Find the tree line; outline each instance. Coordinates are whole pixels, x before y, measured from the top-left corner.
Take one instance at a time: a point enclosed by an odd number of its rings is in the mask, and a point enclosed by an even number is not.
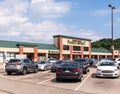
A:
[[[111,50],[112,40],[113,39],[107,38],[102,39],[98,40],[100,41],[92,42],[92,48],[97,48],[104,49],[108,49],[110,51]],[[120,50],[120,38],[113,40],[114,45],[114,49],[116,50]]]

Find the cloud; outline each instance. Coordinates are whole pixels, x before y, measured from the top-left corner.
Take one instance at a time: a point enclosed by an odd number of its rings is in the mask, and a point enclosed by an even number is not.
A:
[[[12,0],[7,0],[0,2],[0,25],[3,26],[8,26],[15,25],[23,23],[27,21],[27,19],[24,15],[26,12],[27,7],[27,3],[26,2],[22,2],[22,0],[16,0],[13,2],[10,1]]]
[[[62,17],[64,13],[68,12],[70,9],[70,5],[72,5],[68,2],[62,2],[64,1],[58,2],[57,2],[54,0],[32,0],[31,3],[30,12],[29,10],[30,16],[29,14],[30,20],[32,17],[32,21],[36,22],[40,22],[42,20],[46,20],[44,19],[51,20],[57,18]]]
[[[1,39],[6,40],[25,41],[33,42],[37,42],[41,43],[44,42],[49,43],[53,41],[53,35],[58,35],[58,34],[70,36],[72,35],[72,36],[84,38],[89,38],[93,40],[95,40],[103,38],[103,36],[99,36],[99,34],[96,34],[95,31],[89,30],[84,30],[75,26],[68,26],[62,23],[55,22],[57,21],[55,20],[60,18],[65,16],[63,15],[70,11],[71,5],[69,2],[60,1],[58,2],[54,0],[14,0],[14,2],[11,2],[11,0],[3,0],[5,1],[0,1],[0,35]]]

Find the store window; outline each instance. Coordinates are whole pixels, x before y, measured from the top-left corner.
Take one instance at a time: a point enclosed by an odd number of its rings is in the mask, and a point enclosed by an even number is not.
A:
[[[63,45],[63,50],[69,50],[69,45]]]
[[[89,51],[89,48],[88,47],[84,47],[84,51]]]
[[[81,51],[80,46],[73,46],[73,50],[76,51],[80,51],[80,49]]]

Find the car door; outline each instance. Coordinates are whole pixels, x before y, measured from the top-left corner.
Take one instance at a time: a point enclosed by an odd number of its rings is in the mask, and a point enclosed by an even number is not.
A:
[[[50,69],[52,65],[51,64],[51,63],[47,61],[47,69]]]
[[[28,71],[29,71],[33,70],[31,62],[30,63],[29,59],[24,59],[25,66],[26,66]]]

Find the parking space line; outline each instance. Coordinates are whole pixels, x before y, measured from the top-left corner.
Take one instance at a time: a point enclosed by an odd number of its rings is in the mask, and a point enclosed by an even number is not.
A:
[[[39,82],[35,83],[38,84],[42,84],[46,82],[55,78],[56,77],[51,77],[53,78],[50,78],[46,80]]]
[[[77,91],[87,80],[91,75],[93,72],[94,71],[90,72],[86,78],[78,85],[80,86],[78,86],[73,90]]]

